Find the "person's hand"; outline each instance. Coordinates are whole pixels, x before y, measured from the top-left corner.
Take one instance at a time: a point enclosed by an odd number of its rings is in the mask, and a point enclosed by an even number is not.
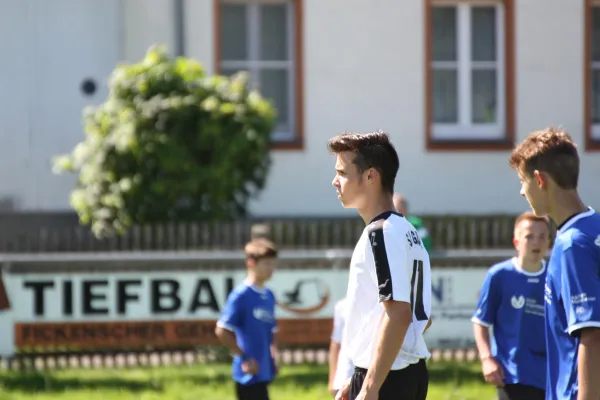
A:
[[[498,387],[504,386],[504,372],[502,368],[498,362],[492,357],[489,357],[482,360],[482,371],[485,381],[489,383],[493,384]]]
[[[328,383],[328,390],[331,394],[335,398],[337,390],[333,388],[333,382],[331,381],[329,382]]]
[[[349,400],[349,393],[351,385],[351,378],[348,378],[338,391],[335,397],[335,400]]]
[[[246,360],[241,363],[241,367],[243,372],[248,374],[255,375],[257,374],[259,369],[258,364],[256,360],[250,358]]]
[[[379,396],[378,397],[378,392],[366,392],[362,390],[361,391],[357,397],[356,400],[378,400]]]

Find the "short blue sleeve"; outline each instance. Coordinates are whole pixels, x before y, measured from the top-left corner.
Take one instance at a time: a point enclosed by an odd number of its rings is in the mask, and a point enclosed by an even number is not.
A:
[[[561,296],[567,321],[569,335],[581,329],[589,327],[600,327],[600,260],[598,256],[598,249],[580,240],[573,240],[570,246],[564,249],[561,260]]]
[[[275,310],[277,302],[274,294],[270,289],[269,291],[272,303],[273,311],[273,316],[275,317]],[[273,321],[272,332],[274,333],[278,332],[277,321],[276,323],[276,318],[274,318]]]
[[[243,303],[239,294],[235,292],[231,292],[227,299],[226,303],[219,319],[216,325],[233,332],[234,331],[241,328],[243,311]]]
[[[483,326],[488,327],[492,326],[494,323],[499,304],[498,276],[492,272],[488,272],[480,292],[479,298],[476,310],[472,318],[472,322],[477,323]]]

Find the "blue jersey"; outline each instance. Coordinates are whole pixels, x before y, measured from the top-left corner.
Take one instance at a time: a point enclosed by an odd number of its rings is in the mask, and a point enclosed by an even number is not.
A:
[[[532,273],[519,269],[515,259],[509,259],[490,268],[486,276],[472,321],[486,327],[493,327],[491,346],[492,355],[503,368],[505,372],[504,384],[518,383],[545,389],[546,383],[545,375],[546,353],[544,330],[544,287],[546,271],[545,262],[540,271]]]
[[[275,309],[275,297],[269,289],[261,289],[245,284],[239,284],[229,295],[225,306],[217,325],[235,333],[238,345],[244,353],[245,357],[255,359],[258,363],[258,374],[254,376],[244,373],[241,367],[243,356],[234,357],[232,369],[233,380],[242,384],[252,384],[260,382],[269,382],[273,380],[276,372],[270,349],[273,339],[273,334],[276,330]]]
[[[547,368],[547,381],[546,398],[553,400],[569,400],[577,398],[578,386],[578,364],[579,330],[588,327],[600,327],[600,215],[591,209],[569,219],[559,228],[550,260],[546,283],[546,306]]]

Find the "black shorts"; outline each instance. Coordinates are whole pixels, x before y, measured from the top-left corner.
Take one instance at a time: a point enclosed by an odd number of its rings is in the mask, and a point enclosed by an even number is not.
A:
[[[428,386],[429,381],[428,372],[425,360],[421,359],[417,364],[413,364],[403,369],[390,371],[379,391],[379,400],[425,400],[427,396]],[[356,367],[351,380],[351,386],[349,396],[350,400],[355,400],[362,388],[363,382],[366,376],[367,369]]]
[[[261,382],[253,384],[245,385],[236,382],[236,390],[237,400],[269,400],[268,387],[268,382]]]
[[[539,388],[533,386],[518,384],[508,384],[503,387],[498,388],[498,400],[545,400],[545,391]]]

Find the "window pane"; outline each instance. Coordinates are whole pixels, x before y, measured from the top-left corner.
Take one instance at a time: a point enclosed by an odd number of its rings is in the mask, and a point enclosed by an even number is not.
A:
[[[288,60],[288,55],[287,47],[288,41],[287,6],[284,4],[277,4],[275,5],[263,5],[260,7],[261,17],[261,60]]]
[[[473,61],[496,61],[496,9],[493,7],[473,7],[471,17],[472,17],[471,32],[471,52]]]
[[[289,131],[289,97],[288,93],[289,89],[289,75],[287,70],[283,69],[263,69],[260,73],[260,91],[263,96],[273,102],[277,110],[277,128]]]
[[[457,61],[457,11],[456,7],[432,7],[432,40],[433,52],[432,50],[433,61]]]
[[[457,71],[445,69],[443,70],[434,70],[432,71],[433,79],[432,92],[433,123],[458,123],[458,101],[457,78]]]
[[[229,77],[233,75],[239,71],[239,69],[225,68],[221,68],[220,74],[222,75],[229,76]]]
[[[497,123],[497,79],[495,70],[473,70],[472,75],[472,123]]]
[[[238,4],[222,4],[221,9],[221,41],[221,60],[248,60],[247,41],[247,21],[246,14],[247,6]]]
[[[591,45],[592,49],[592,61],[600,61],[600,7],[593,7],[592,10],[591,20],[592,26],[592,41]]]
[[[591,104],[592,109],[591,111],[592,123],[596,124],[600,123],[600,70],[592,70],[592,88],[591,97],[592,95]]]

